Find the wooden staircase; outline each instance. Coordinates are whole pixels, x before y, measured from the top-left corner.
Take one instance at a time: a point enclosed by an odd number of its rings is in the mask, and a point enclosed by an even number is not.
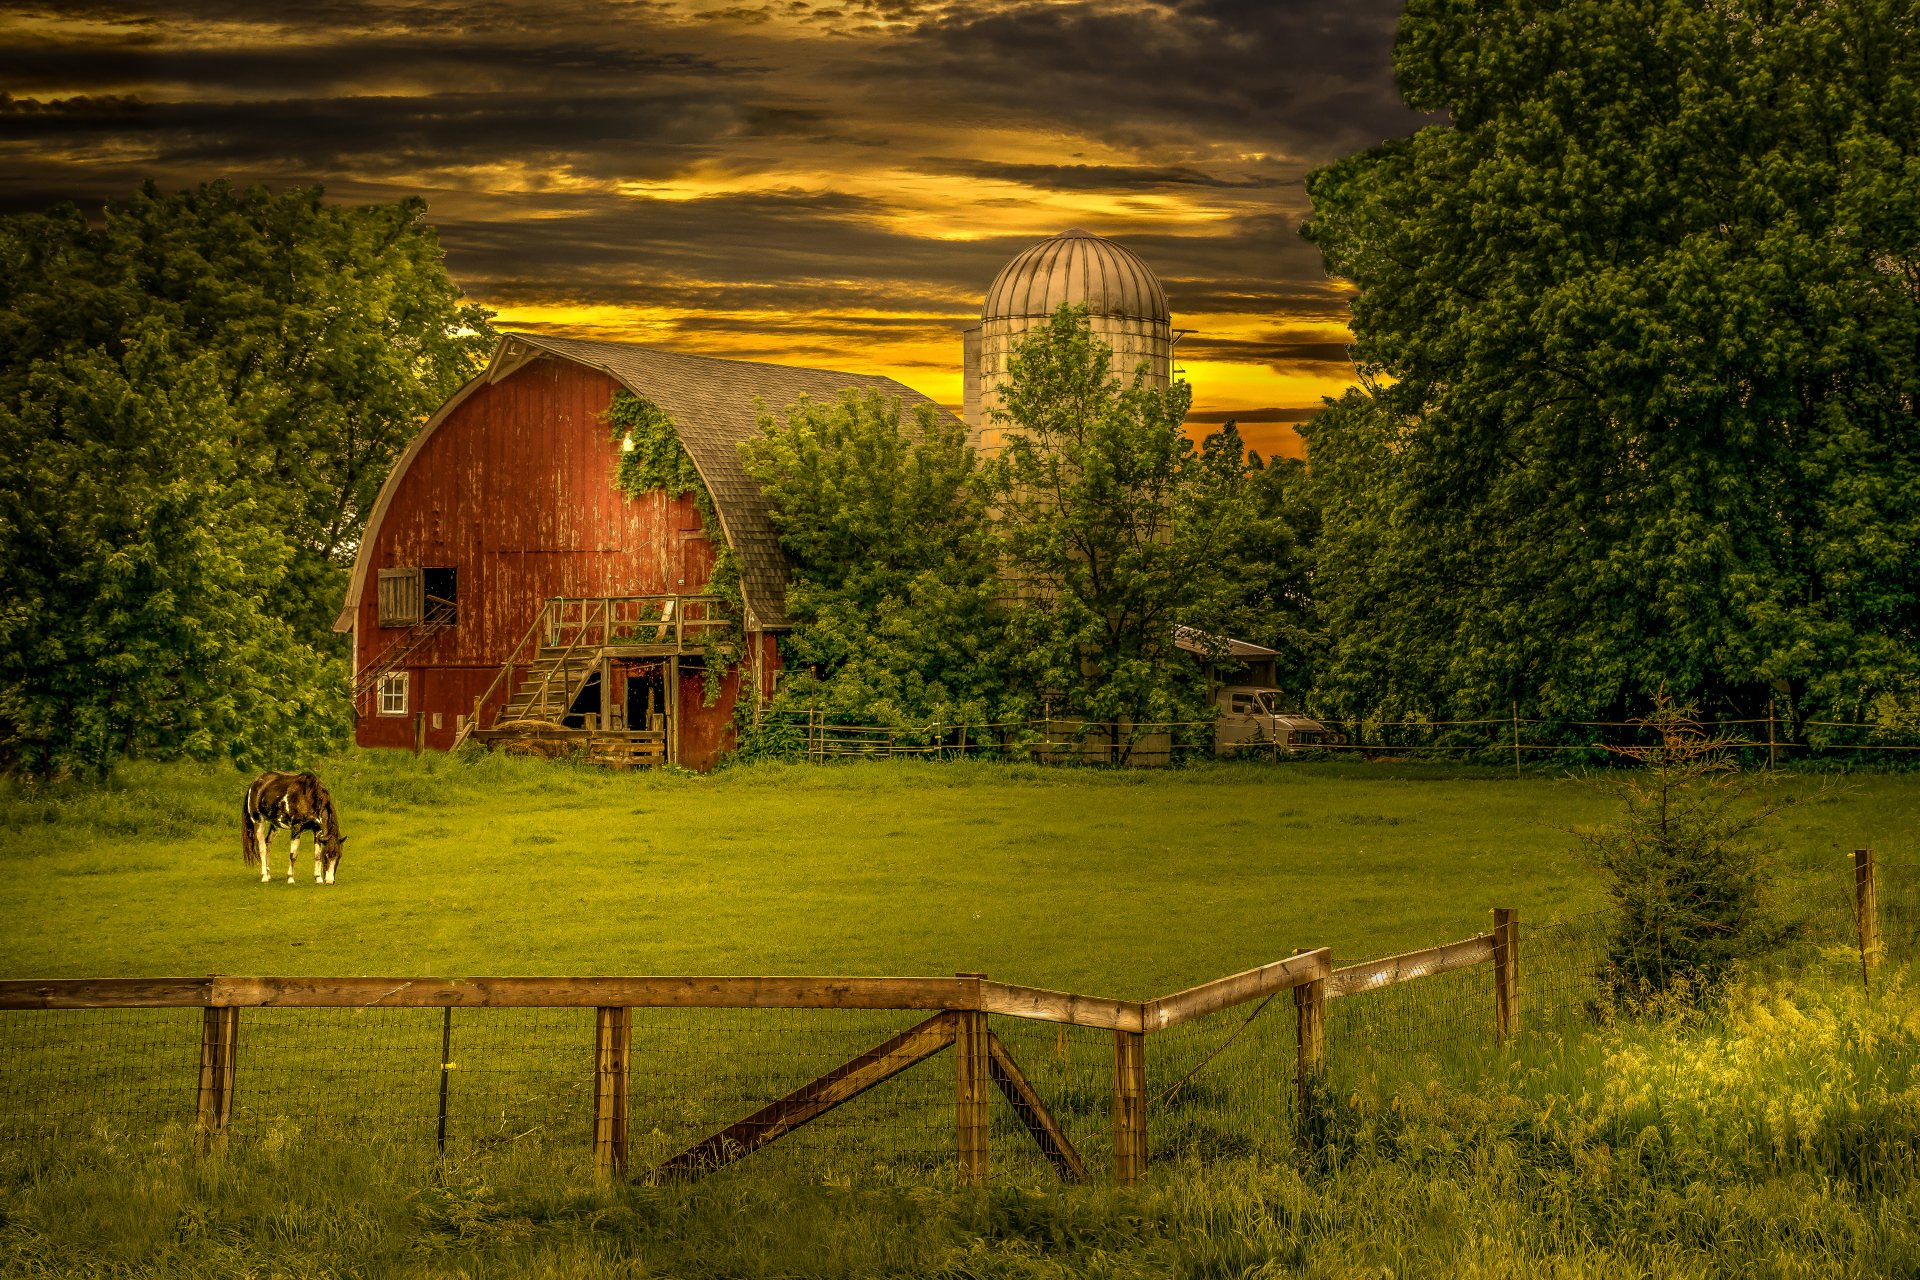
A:
[[[428,595],[422,620],[401,632],[383,652],[357,674],[352,686],[352,703],[357,710],[362,699],[387,675],[403,666],[408,658],[425,646],[434,637],[455,624],[456,607],[452,602]]]
[[[664,716],[641,728],[624,724],[623,709],[607,704],[614,661],[635,658],[665,659],[670,674],[668,688],[677,688],[680,657],[703,652],[708,636],[731,625],[714,596],[648,596],[548,599],[487,690],[475,700],[473,715],[461,717],[454,747],[474,738],[492,749],[558,756],[577,751],[616,767],[663,764],[673,758],[673,697],[668,697]],[[603,680],[602,709],[597,712],[574,712],[574,707],[596,673]],[[504,690],[504,701],[488,720],[488,704]]]

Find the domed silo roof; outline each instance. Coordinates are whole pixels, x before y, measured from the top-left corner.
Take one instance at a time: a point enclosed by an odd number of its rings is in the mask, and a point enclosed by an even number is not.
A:
[[[1135,254],[1112,240],[1075,228],[1039,242],[1015,256],[996,277],[986,295],[982,313],[983,324],[1002,319],[1048,317],[1062,304],[1086,305],[1093,316],[1109,316],[1170,323],[1170,312],[1163,288],[1151,269]]]

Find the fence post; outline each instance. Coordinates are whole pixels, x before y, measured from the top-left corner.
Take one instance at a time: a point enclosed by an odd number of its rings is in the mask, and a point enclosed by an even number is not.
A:
[[[1869,848],[1854,850],[1856,924],[1863,969],[1875,968],[1880,961],[1879,916],[1877,902],[1877,869],[1873,851]]]
[[[1119,1186],[1133,1185],[1144,1175],[1147,1163],[1145,1032],[1115,1029],[1115,1083],[1113,1109],[1115,1180]]]
[[[1324,1069],[1325,1051],[1325,979],[1317,979],[1292,988],[1296,1007],[1297,1053],[1296,1075],[1300,1133],[1308,1146],[1316,1145],[1319,1131],[1319,1087]]]
[[[1493,955],[1497,1038],[1504,1042],[1517,1034],[1519,1029],[1519,974],[1520,950],[1518,910],[1494,908],[1493,913]]]
[[[955,1032],[955,1120],[959,1180],[966,1185],[982,1185],[987,1181],[989,1162],[989,1081],[988,1016],[976,1007],[951,1010]],[[957,978],[974,980],[966,985],[976,995],[973,1003],[977,1006],[978,982],[987,975],[962,971]]]
[[[196,1104],[196,1149],[203,1156],[224,1146],[231,1115],[236,1060],[239,1008],[235,1006],[209,1006],[204,1009],[200,1049],[200,1065]]]
[[[595,1154],[596,1174],[623,1178],[627,1174],[629,1149],[628,1120],[628,1092],[631,1027],[631,1009],[623,1007],[599,1007],[596,1012],[596,1068],[594,1098]]]

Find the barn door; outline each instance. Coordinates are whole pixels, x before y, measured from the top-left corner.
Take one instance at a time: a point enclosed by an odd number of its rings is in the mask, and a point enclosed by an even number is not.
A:
[[[378,625],[382,627],[401,627],[418,625],[423,619],[425,593],[422,569],[416,568],[379,569],[377,587]]]

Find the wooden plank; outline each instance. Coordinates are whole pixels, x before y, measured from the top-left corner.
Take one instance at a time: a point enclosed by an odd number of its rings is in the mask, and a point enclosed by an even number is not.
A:
[[[1087,1181],[1087,1171],[1080,1155],[1056,1122],[998,1036],[988,1032],[988,1069],[994,1081],[1042,1152],[1065,1181],[1082,1182]]]
[[[0,980],[0,1009],[160,1008],[169,1007],[201,1007],[210,1004],[214,979],[209,977],[179,978],[40,979]]]
[[[657,1169],[660,1174],[678,1174],[716,1167],[751,1153],[945,1048],[956,1040],[955,1019],[944,1011],[912,1027],[671,1158]]]
[[[676,642],[676,652],[667,659],[668,669],[664,699],[668,716],[666,741],[667,747],[667,763],[675,765],[680,764],[681,748],[681,712],[680,661]]]
[[[631,1028],[631,1009],[624,1007],[598,1007],[596,1013],[596,1066],[594,1096],[595,1159],[596,1172],[603,1177],[623,1178],[627,1175],[629,1155],[629,1113],[628,1098]]]
[[[1352,995],[1384,986],[1467,967],[1493,960],[1493,934],[1483,934],[1457,942],[1334,970],[1327,979],[1327,994],[1329,998]]]
[[[1493,919],[1496,1031],[1498,1040],[1505,1041],[1518,1033],[1519,931],[1517,910],[1496,908],[1492,910]]]
[[[230,1007],[207,1007],[203,1015],[196,1103],[196,1150],[204,1156],[224,1146],[231,1115],[236,1059],[239,1009]]]
[[[1112,1114],[1114,1141],[1115,1181],[1122,1186],[1133,1185],[1145,1174],[1147,1162],[1145,1033],[1117,1029],[1114,1033],[1115,1051],[1115,1078]]]
[[[962,985],[952,978],[709,976],[610,976],[606,977],[344,978],[214,978],[215,1003],[284,1007],[438,1007],[443,1006],[544,1007],[823,1008],[934,1010],[964,1005]]]
[[[979,1008],[984,1012],[1094,1028],[1137,1031],[1145,1028],[1145,1006],[1141,1002],[1118,1000],[983,981],[979,985]]]
[[[1159,1030],[1314,980],[1326,979],[1331,972],[1329,952],[1323,948],[1307,952],[1206,983],[1149,1003],[1145,1012],[1145,1030]]]
[[[988,1177],[990,1077],[987,1015],[971,1008],[951,1011],[955,1048],[955,1112],[956,1146],[959,1180],[966,1185],[983,1185]],[[963,973],[956,976],[977,983],[985,974]]]

